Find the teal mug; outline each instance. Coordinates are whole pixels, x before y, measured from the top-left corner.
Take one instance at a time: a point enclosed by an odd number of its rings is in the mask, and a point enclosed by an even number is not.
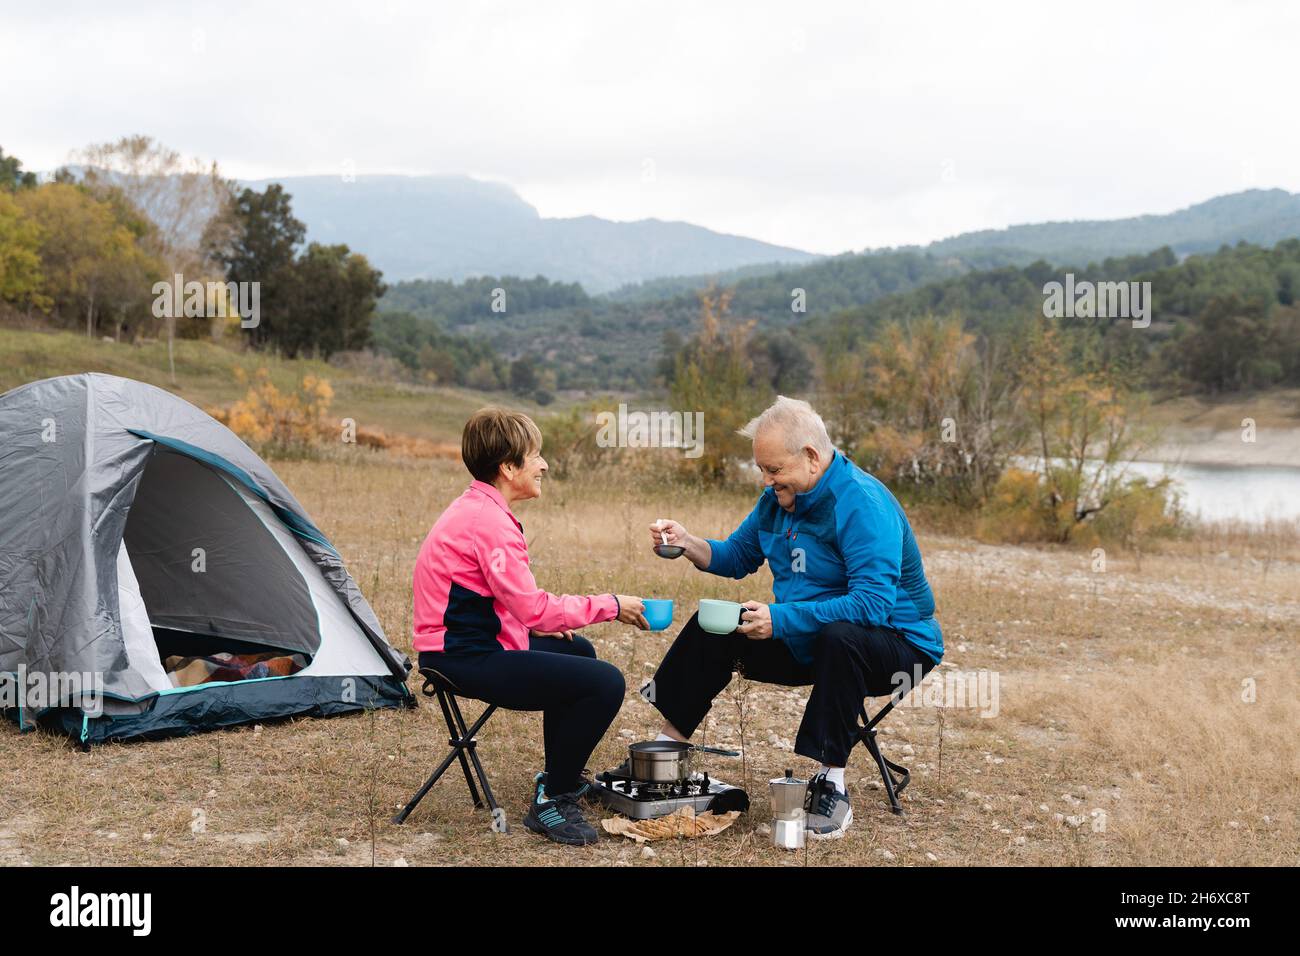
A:
[[[742,606],[737,602],[709,599],[702,599],[699,603],[697,620],[701,628],[710,633],[718,635],[732,634],[740,624],[740,616],[743,610]]]

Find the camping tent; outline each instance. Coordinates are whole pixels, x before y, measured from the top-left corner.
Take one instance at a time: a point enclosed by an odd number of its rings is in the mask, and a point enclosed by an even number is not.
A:
[[[405,681],[411,662],[388,644],[378,621],[333,547],[267,465],[228,429],[196,407],[161,388],[93,372],[35,382],[0,395],[0,674],[6,690],[0,705],[25,731],[40,725],[67,732],[85,743],[166,736],[294,715],[325,715],[376,707],[414,705]]]

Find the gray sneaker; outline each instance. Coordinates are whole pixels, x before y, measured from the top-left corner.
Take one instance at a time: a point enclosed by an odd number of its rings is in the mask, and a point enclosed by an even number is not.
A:
[[[847,793],[839,791],[835,784],[827,779],[824,773],[819,773],[809,782],[806,792],[804,806],[806,819],[805,828],[808,836],[815,839],[834,839],[841,838],[852,822],[851,804]]]

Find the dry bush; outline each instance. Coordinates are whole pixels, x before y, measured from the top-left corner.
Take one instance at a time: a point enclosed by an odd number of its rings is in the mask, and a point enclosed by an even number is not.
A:
[[[266,368],[258,369],[250,383],[243,368],[235,367],[234,374],[238,381],[249,385],[247,393],[227,410],[217,410],[209,412],[247,442],[264,454],[279,456],[303,451],[318,443],[322,420],[332,401],[334,392],[329,382],[313,375],[304,376],[295,390],[283,393],[272,381]]]
[[[1084,522],[1075,522],[1078,497],[1059,494],[1060,482],[1049,484],[1038,472],[1009,467],[1001,476],[976,522],[977,535],[981,540],[1017,543],[1062,541],[1062,526],[1070,527],[1069,543],[1084,547],[1092,547],[1101,543],[1118,545],[1138,550],[1153,539],[1169,539],[1186,527],[1171,480],[1164,478],[1152,481],[1142,478],[1134,478],[1112,489],[1105,508],[1095,511]]]

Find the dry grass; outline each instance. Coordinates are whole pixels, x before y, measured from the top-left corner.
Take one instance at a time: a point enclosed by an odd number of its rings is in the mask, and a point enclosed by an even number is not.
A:
[[[472,811],[462,778],[449,772],[403,828],[387,822],[445,751],[445,732],[435,708],[291,722],[154,743],[106,746],[84,755],[59,738],[0,729],[0,761],[9,769],[0,796],[0,862],[44,864],[393,864],[600,864],[673,865],[892,863],[899,864],[1296,864],[1300,685],[1295,654],[1300,620],[1300,569],[1294,549],[1280,549],[1266,565],[1225,541],[1216,551],[1185,549],[1135,559],[1111,555],[1105,573],[1093,573],[1087,551],[986,546],[961,538],[921,535],[954,670],[992,669],[1000,678],[999,714],[988,719],[969,709],[906,708],[883,722],[885,752],[914,770],[903,820],[889,814],[874,769],[860,749],[848,770],[856,821],[845,839],[786,854],[756,828],[769,817],[766,780],[789,767],[806,774],[808,762],[790,752],[806,692],[738,681],[717,702],[706,726],[707,743],[740,745],[743,706],[745,761],[707,757],[709,771],[750,789],[754,810],[717,838],[659,846],[656,860],[643,859],[634,843],[610,839],[582,850],[558,848],[519,825],[533,771],[542,764],[540,715],[499,712],[481,737],[481,753],[513,826],[511,836],[494,835],[486,813]],[[602,656],[623,669],[630,688],[622,711],[592,760],[593,769],[614,766],[626,742],[657,730],[657,714],[634,693],[700,597],[764,598],[767,574],[742,582],[724,581],[654,557],[643,544],[645,524],[668,514],[700,533],[727,533],[753,502],[747,493],[602,487],[591,481],[549,485],[545,498],[520,508],[537,576],[553,592],[621,591],[676,599],[676,626],[659,635],[610,624],[587,628]],[[344,555],[395,644],[409,651],[411,567],[421,539],[441,509],[467,483],[458,465],[440,461],[416,463],[358,449],[356,460],[280,462],[278,471]],[[1248,678],[1257,684],[1254,703],[1241,699]],[[943,717],[942,779],[937,753]]]

